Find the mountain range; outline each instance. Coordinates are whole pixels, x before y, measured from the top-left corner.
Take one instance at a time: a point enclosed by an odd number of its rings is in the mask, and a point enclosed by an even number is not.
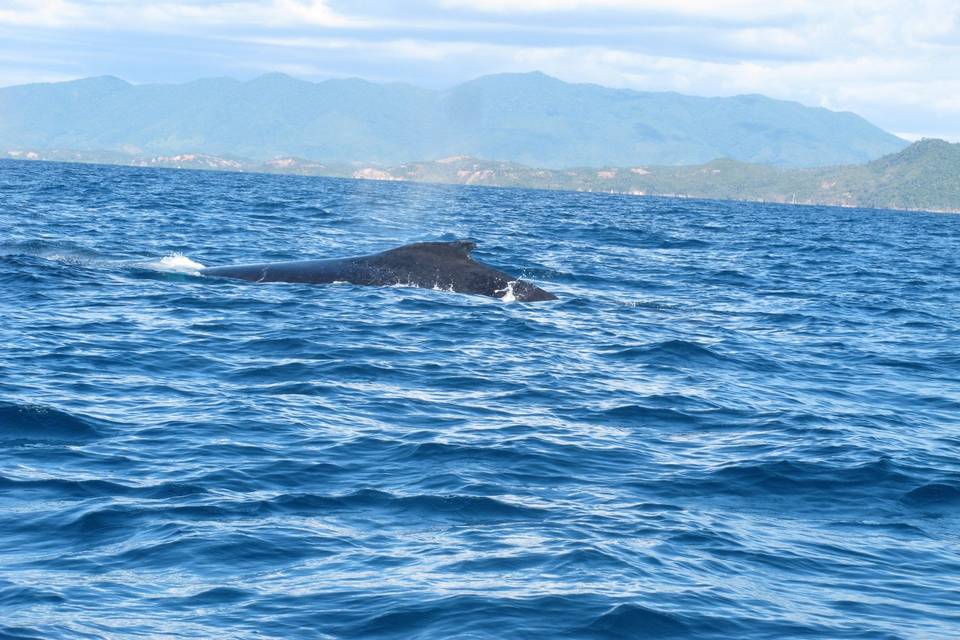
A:
[[[0,149],[96,151],[143,155],[207,154],[264,161],[279,156],[317,158],[336,163],[365,163],[383,166],[461,155],[554,169],[579,166],[690,165],[725,157],[734,161],[789,167],[806,167],[862,163],[905,149],[907,143],[858,116],[755,95],[728,97],[697,97],[668,92],[646,92],[567,83],[538,72],[484,76],[443,91],[396,83],[380,84],[354,78],[309,82],[271,73],[246,82],[225,78],[205,79],[182,84],[133,84],[108,76],[56,83],[29,84],[0,89]]]

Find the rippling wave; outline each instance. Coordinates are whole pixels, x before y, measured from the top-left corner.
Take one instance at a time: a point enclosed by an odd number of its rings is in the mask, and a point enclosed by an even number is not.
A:
[[[960,638],[960,319],[960,218],[942,215],[531,191],[0,161],[0,638],[663,638]],[[476,258],[544,285],[560,299],[528,304],[417,289],[246,283],[202,278],[203,265],[363,254],[412,241],[478,239]]]

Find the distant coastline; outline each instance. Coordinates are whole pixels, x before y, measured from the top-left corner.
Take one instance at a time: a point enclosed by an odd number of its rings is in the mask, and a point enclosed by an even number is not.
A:
[[[702,165],[613,167],[550,169],[530,167],[512,162],[484,160],[463,155],[385,167],[358,163],[328,163],[286,156],[264,162],[197,153],[151,156],[113,152],[13,149],[0,152],[0,159],[46,161],[235,172],[264,173],[424,183],[559,190],[645,196],[657,196],[920,211],[960,214],[960,145],[939,140],[924,139],[903,150],[864,164],[811,168],[788,168],[719,159]]]

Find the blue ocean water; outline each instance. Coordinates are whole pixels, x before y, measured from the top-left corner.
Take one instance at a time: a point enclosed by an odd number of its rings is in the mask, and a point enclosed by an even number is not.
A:
[[[960,630],[960,217],[947,215],[57,164],[0,162],[0,638],[956,638]],[[420,289],[247,283],[194,276],[196,265],[356,255],[416,240],[477,239],[476,258],[538,282],[561,299],[531,305]]]

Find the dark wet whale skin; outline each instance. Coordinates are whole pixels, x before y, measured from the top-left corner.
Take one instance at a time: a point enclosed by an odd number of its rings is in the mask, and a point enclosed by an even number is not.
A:
[[[403,285],[481,295],[501,298],[510,294],[518,301],[536,301],[555,300],[556,296],[532,284],[473,260],[469,253],[477,246],[473,242],[461,240],[450,242],[426,242],[410,244],[371,255],[344,258],[215,267],[201,269],[201,275],[248,280],[256,282],[283,282],[321,284],[339,282],[370,286]]]

